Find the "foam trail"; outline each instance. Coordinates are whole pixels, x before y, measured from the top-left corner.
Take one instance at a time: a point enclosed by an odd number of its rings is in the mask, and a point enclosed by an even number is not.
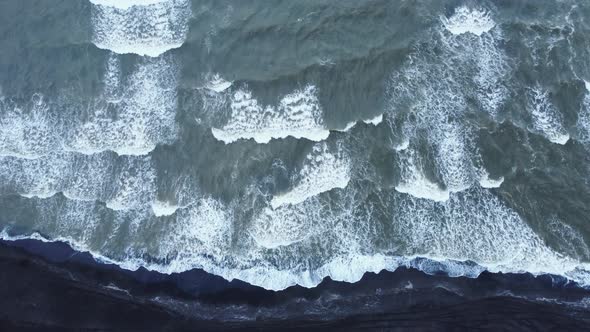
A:
[[[131,53],[156,57],[171,49],[179,48],[184,42],[188,29],[188,22],[191,16],[190,0],[177,0],[155,1],[151,0],[135,1],[112,1],[94,1],[95,4],[92,9],[92,18],[93,32],[92,41],[97,47],[110,50],[116,53],[123,54]]]
[[[579,139],[586,144],[590,143],[590,82],[584,81],[587,92],[586,93],[580,110],[578,114],[577,126],[579,130]]]
[[[345,188],[350,180],[350,164],[346,157],[339,155],[330,153],[326,143],[319,143],[314,146],[312,151],[307,157],[303,166],[296,179],[297,183],[288,192],[275,196],[271,201],[272,208],[275,209],[283,205],[293,204],[293,205],[301,203],[309,198],[337,188]]]
[[[314,227],[312,223],[313,217],[309,215],[315,215],[320,218],[318,211],[314,203],[310,201],[297,205],[285,205],[275,208],[277,209],[266,208],[256,216],[248,230],[248,234],[252,237],[258,246],[268,249],[275,249],[280,247],[284,247],[299,243],[310,237],[314,232]],[[315,209],[315,212],[308,213],[309,209]]]
[[[106,202],[109,207],[121,210],[142,209],[155,197],[155,176],[149,157],[118,157],[110,152],[91,155],[84,155],[73,153],[61,152],[34,159],[24,159],[12,157],[0,157],[0,194],[19,194],[25,197],[49,198],[60,192],[70,200],[85,201],[99,201]]]
[[[310,85],[282,98],[278,106],[268,106],[264,107],[252,96],[251,92],[244,90],[238,90],[233,93],[230,100],[231,112],[231,117],[226,125],[221,128],[212,128],[212,133],[215,138],[228,144],[241,139],[253,139],[258,143],[267,143],[271,140],[284,138],[291,136],[298,139],[305,138],[314,141],[321,141],[329,137],[329,130],[323,126],[322,112],[315,87]]]
[[[404,137],[401,145],[392,147],[398,152],[401,178],[395,189],[400,192],[440,202],[448,200],[450,194],[466,190],[478,183],[491,186],[496,184],[489,181],[480,181],[478,161],[478,150],[474,141],[477,129],[472,127],[466,119],[470,111],[469,100],[475,100],[482,110],[495,117],[510,93],[505,81],[511,69],[497,41],[501,39],[501,33],[487,11],[459,7],[450,18],[441,17],[442,25],[432,29],[432,40],[417,49],[403,69],[393,73],[391,80],[391,104],[394,111],[391,115],[393,121],[389,122],[393,131],[399,130],[395,124],[400,122],[402,133],[394,135]],[[432,163],[434,167],[430,176],[426,176],[418,152],[418,145],[426,143],[429,155],[434,157]],[[439,29],[445,29],[452,33],[440,33]],[[464,86],[474,86],[474,89],[465,89]],[[404,109],[408,112],[398,112]],[[441,58],[444,62],[439,64]]]
[[[463,6],[455,9],[455,13],[449,18],[443,17],[442,19],[443,23],[447,30],[453,34],[458,35],[469,33],[479,36],[489,31],[495,27],[495,23],[491,18],[488,12],[483,10],[473,9]]]
[[[451,195],[449,201],[443,204],[413,198],[410,196],[402,197],[395,206],[399,206],[394,212],[395,224],[401,235],[406,237],[409,250],[406,254],[410,256],[414,254],[427,257],[438,257],[457,260],[472,260],[494,272],[516,272],[527,271],[535,274],[542,273],[549,273],[569,276],[575,278],[577,266],[588,266],[554,251],[546,246],[541,238],[513,211],[503,205],[498,198],[481,188],[473,188],[468,191]]]
[[[400,182],[395,186],[395,190],[401,193],[409,194],[415,197],[427,199],[439,202],[443,202],[448,200],[450,195],[449,191],[440,187],[440,185],[426,178],[421,169],[417,154],[412,150],[400,152],[400,162],[401,178]]]
[[[177,129],[175,120],[176,112],[176,91],[177,69],[174,61],[166,58],[146,60],[139,64],[134,72],[122,83],[119,59],[113,54],[108,60],[105,81],[104,101],[91,105],[91,113],[87,120],[74,129],[66,145],[67,150],[75,151],[86,154],[93,154],[108,150],[114,151],[120,155],[145,155],[154,149],[157,144],[164,144],[172,142],[175,138]]]
[[[56,198],[34,201],[39,218],[33,227],[54,240],[66,240],[78,250],[89,250],[103,261],[115,262],[125,268],[134,270],[142,266],[165,273],[176,273],[199,267],[230,280],[237,278],[268,289],[278,290],[297,284],[309,287],[315,286],[326,276],[348,282],[358,281],[366,271],[393,270],[400,266],[411,266],[430,272],[442,269],[450,275],[475,277],[485,269],[495,272],[530,272],[534,274],[548,273],[562,275],[586,285],[590,283],[590,264],[583,263],[550,249],[515,212],[503,205],[498,198],[481,188],[472,188],[464,192],[452,194],[447,202],[439,203],[394,192],[386,203],[391,210],[392,221],[387,234],[370,230],[371,215],[364,214],[346,202],[342,202],[344,209],[336,212],[314,198],[297,205],[282,206],[276,210],[266,208],[256,214],[247,227],[247,236],[237,238],[239,250],[231,250],[234,227],[234,217],[225,206],[209,198],[200,198],[195,206],[177,211],[174,222],[162,224],[141,213],[112,211],[107,216],[114,221],[105,224],[101,222],[106,216],[93,202],[61,202]],[[378,235],[398,251],[385,253],[365,245],[364,238],[376,240]],[[311,261],[308,255],[300,255],[307,247],[320,245],[322,249],[320,256]],[[121,237],[128,239],[126,248],[119,248],[110,243]],[[156,225],[163,228],[153,237],[143,238]],[[573,238],[577,238],[576,233],[568,229],[562,229]],[[477,262],[477,266],[460,263],[466,260]],[[156,262],[144,260],[147,255],[157,258]],[[416,261],[415,257],[426,257],[432,261]],[[5,228],[0,236],[8,238]]]
[[[567,143],[570,137],[563,127],[561,115],[549,99],[549,93],[538,88],[529,89],[528,94],[528,98],[531,115],[533,123],[533,129],[541,133],[550,141],[554,143],[563,145]]]
[[[0,156],[14,156],[22,158],[33,159],[43,156],[54,150],[59,149],[60,143],[60,139],[59,134],[61,127],[57,118],[49,109],[44,96],[36,93],[26,105],[19,105],[7,99],[0,100]]]
[[[127,9],[133,6],[144,6],[164,2],[169,0],[88,0],[92,3],[96,5],[107,6],[114,7],[122,9]]]

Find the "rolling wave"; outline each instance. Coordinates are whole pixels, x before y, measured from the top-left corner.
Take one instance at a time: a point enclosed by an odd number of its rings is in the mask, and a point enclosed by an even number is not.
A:
[[[296,178],[296,184],[288,191],[275,196],[271,201],[272,208],[275,209],[282,205],[291,204],[298,204],[309,198],[336,188],[345,188],[350,180],[350,163],[345,156],[330,153],[325,143],[314,144],[313,151],[307,157],[303,166]]]
[[[304,138],[314,141],[320,141],[326,139],[329,135],[329,130],[323,125],[322,110],[317,95],[316,86],[309,85],[283,97],[277,106],[264,106],[259,104],[249,91],[240,89],[234,92],[230,97],[231,116],[227,124],[220,128],[212,128],[212,132],[215,138],[228,144],[241,139],[253,139],[258,143],[267,143],[274,139],[279,139],[291,136],[295,138]]]

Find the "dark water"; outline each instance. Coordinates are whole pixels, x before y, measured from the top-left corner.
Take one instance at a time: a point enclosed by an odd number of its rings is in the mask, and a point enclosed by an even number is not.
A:
[[[64,243],[49,244],[33,240],[19,240],[0,243],[0,282],[1,307],[0,327],[6,330],[90,329],[109,330],[177,331],[262,330],[385,330],[389,331],[494,330],[543,331],[568,330],[587,331],[590,315],[586,307],[588,292],[561,277],[545,275],[534,277],[529,274],[496,274],[484,272],[477,278],[449,277],[442,274],[428,275],[412,268],[400,268],[393,272],[367,273],[356,283],[335,282],[327,278],[314,288],[295,286],[275,292],[236,281],[229,282],[200,270],[193,270],[177,274],[165,275],[143,269],[131,272],[112,265],[96,264],[88,253],[77,253]],[[37,254],[50,257],[48,261]]]
[[[4,239],[32,237],[69,242],[75,248],[128,269],[143,267],[169,274],[198,268],[227,279],[237,279],[275,291],[297,284],[314,287],[326,277],[353,283],[366,273],[407,266],[431,272],[433,266],[452,276],[477,277],[482,271],[560,275],[585,287],[590,283],[589,157],[590,137],[590,3],[583,1],[171,1],[22,1],[0,0],[0,222]]]

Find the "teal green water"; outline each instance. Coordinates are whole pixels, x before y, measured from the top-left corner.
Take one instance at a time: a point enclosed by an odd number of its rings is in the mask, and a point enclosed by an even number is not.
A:
[[[277,290],[295,284],[314,287],[324,276],[355,282],[365,272],[411,265],[413,256],[445,262],[448,274],[474,276],[483,271],[554,273],[588,285],[590,281],[589,159],[590,135],[590,5],[582,1],[202,1],[175,0],[113,1],[20,1],[0,0],[0,224],[5,238],[38,236],[48,240],[64,240],[103,259],[133,269],[142,266],[168,273],[195,268]]]

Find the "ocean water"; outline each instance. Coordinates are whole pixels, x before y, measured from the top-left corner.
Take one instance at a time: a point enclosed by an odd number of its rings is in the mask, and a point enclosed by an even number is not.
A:
[[[365,273],[410,266],[429,272],[435,267],[450,275],[476,277],[483,271],[561,275],[585,287],[590,284],[590,2],[575,0],[475,1],[303,0],[299,1],[149,0],[0,0],[0,231],[3,239],[31,238],[67,242],[78,250],[91,252],[96,259],[131,269],[146,268],[169,274],[199,268],[216,275],[275,290],[297,285],[315,287],[324,277],[355,283]]]

